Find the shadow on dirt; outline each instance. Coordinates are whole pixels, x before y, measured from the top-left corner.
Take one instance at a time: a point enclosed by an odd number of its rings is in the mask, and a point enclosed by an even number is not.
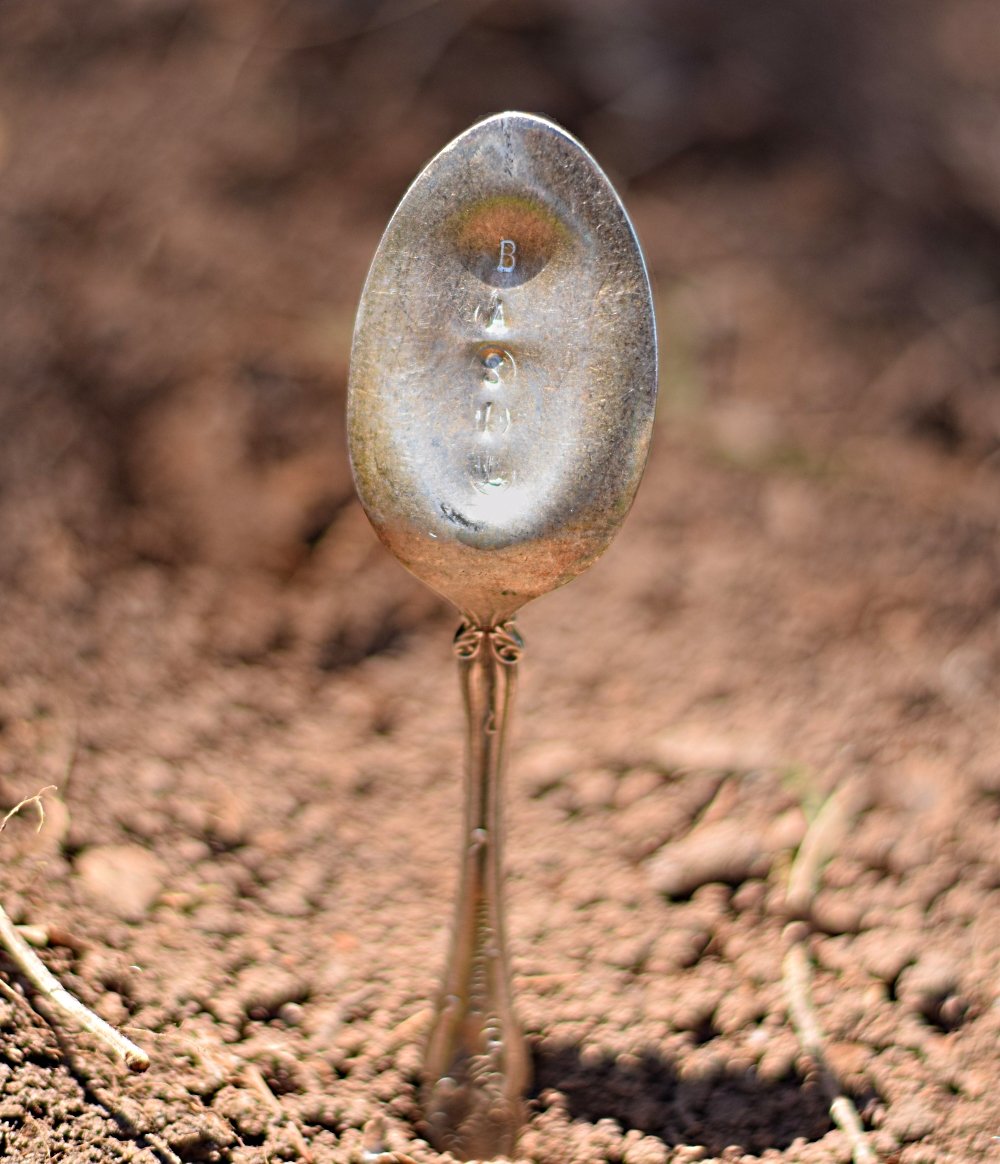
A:
[[[784,1149],[801,1137],[810,1142],[819,1140],[833,1127],[821,1086],[797,1073],[777,1081],[763,1081],[747,1071],[723,1071],[708,1077],[680,1078],[673,1064],[652,1049],[625,1064],[609,1056],[595,1063],[583,1062],[579,1047],[570,1046],[542,1052],[536,1057],[534,1099],[543,1108],[547,1103],[539,1098],[550,1088],[564,1095],[569,1119],[592,1123],[611,1118],[625,1131],[634,1129],[661,1139],[667,1145],[695,1144],[703,1146],[711,1156],[720,1155],[729,1145],[739,1145],[743,1152],[759,1154],[769,1148]],[[869,1097],[855,1097],[861,1108]]]

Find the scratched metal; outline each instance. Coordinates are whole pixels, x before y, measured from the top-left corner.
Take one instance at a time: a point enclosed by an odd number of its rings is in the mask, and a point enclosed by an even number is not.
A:
[[[529,600],[580,574],[607,546],[629,509],[646,459],[657,385],[654,322],[648,279],[635,235],[618,197],[597,164],[575,139],[546,118],[507,112],[480,122],[443,149],[414,181],[386,229],[365,285],[354,336],[348,399],[349,440],[356,485],[366,512],[383,542],[419,578],[453,602],[475,626],[497,626]]]
[[[388,225],[369,274],[357,317],[348,398],[351,455],[359,496],[380,538],[415,574],[457,605],[466,617],[455,642],[467,720],[465,806],[458,899],[445,975],[436,1001],[424,1058],[422,1102],[426,1134],[437,1147],[460,1158],[483,1159],[512,1154],[524,1116],[531,1058],[513,1009],[502,893],[502,785],[505,735],[521,644],[510,618],[524,602],[571,579],[599,555],[614,536],[630,505],[646,459],[656,391],[656,351],[651,295],[641,253],[621,203],[597,165],[574,139],[546,119],[510,112],[477,124],[440,153],[415,181]]]

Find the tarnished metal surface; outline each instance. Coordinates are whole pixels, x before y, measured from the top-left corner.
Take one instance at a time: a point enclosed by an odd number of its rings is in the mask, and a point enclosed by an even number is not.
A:
[[[646,457],[656,390],[654,326],[648,280],[632,228],[612,187],[576,140],[548,120],[510,112],[477,124],[441,152],[416,179],[389,224],[371,267],[359,311],[352,353],[348,413],[351,455],[359,496],[379,536],[406,566],[480,625],[494,625],[537,596],[577,575],[606,548],[631,504]]]
[[[646,459],[656,391],[656,350],[651,296],[641,253],[626,215],[605,176],[578,143],[549,120],[510,112],[478,123],[439,154],[418,177],[391,220],[373,262],[358,313],[352,355],[348,406],[351,455],[359,496],[380,538],[417,576],[451,600],[466,616],[456,641],[467,721],[467,770],[460,887],[446,972],[436,1005],[424,1063],[423,1103],[427,1134],[439,1148],[467,1160],[512,1153],[523,1116],[530,1058],[512,1007],[502,892],[502,780],[505,730],[521,645],[510,618],[522,604],[576,576],[606,548],[631,504]]]

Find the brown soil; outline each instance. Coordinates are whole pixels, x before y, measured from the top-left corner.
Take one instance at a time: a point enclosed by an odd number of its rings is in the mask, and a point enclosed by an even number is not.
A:
[[[617,122],[573,112],[588,95],[544,63],[541,32],[517,88],[454,80],[458,52],[500,36],[506,53],[532,21],[518,5],[462,17],[450,3],[424,7],[419,28],[390,13],[363,32],[334,4],[10,2],[0,19],[0,331],[0,575],[0,807],[51,784],[44,828],[27,809],[2,832],[2,904],[15,921],[50,928],[44,961],[73,992],[151,1051],[150,1072],[129,1077],[90,1036],[48,1022],[7,990],[0,1002],[0,1144],[13,1161],[274,1161],[373,1162],[384,1149],[425,1164],[440,1159],[420,1137],[415,1074],[456,890],[462,725],[450,638],[455,616],[387,557],[354,501],[343,445],[343,396],[353,308],[380,229],[415,168],[480,112],[515,104],[565,117],[618,172],[655,277],[664,353],[663,398],[650,466],[626,529],[601,564],[519,618],[528,643],[515,723],[509,794],[509,908],[519,1005],[538,1075],[521,1154],[538,1162],[848,1161],[848,1141],[832,1126],[815,1064],[799,1051],[782,983],[789,864],[819,804],[848,778],[864,789],[853,825],[826,866],[810,917],[815,1003],[831,1067],[860,1110],[880,1160],[912,1164],[1000,1159],[995,1081],[1000,1077],[1000,564],[998,560],[1000,315],[987,230],[944,231],[925,206],[875,193],[856,160],[802,131],[761,152],[773,124],[747,106],[749,155],[709,131],[721,115],[702,106],[692,145],[672,158],[639,157]],[[31,998],[24,979],[5,961],[5,983]]]

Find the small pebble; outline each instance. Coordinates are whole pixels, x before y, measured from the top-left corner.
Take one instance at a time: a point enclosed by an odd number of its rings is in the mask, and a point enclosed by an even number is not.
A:
[[[623,1155],[624,1164],[667,1164],[669,1156],[666,1146],[662,1141],[651,1136],[644,1136],[643,1138],[628,1145]]]
[[[670,771],[708,770],[728,772],[737,772],[755,768],[773,767],[774,756],[754,739],[730,739],[717,735],[710,729],[692,728],[673,730],[653,742],[653,756],[657,763]]]
[[[96,899],[102,908],[124,921],[137,922],[143,919],[160,893],[166,876],[166,868],[158,857],[137,844],[97,846],[87,849],[75,861],[75,871],[91,895]]]
[[[658,938],[647,960],[646,968],[649,973],[656,975],[670,974],[682,969],[690,968],[697,963],[711,940],[711,930],[706,928],[677,929]]]
[[[251,1020],[264,1021],[280,1015],[286,1006],[300,1003],[309,995],[309,986],[301,977],[275,965],[249,967],[240,973],[235,985],[245,1013]]]
[[[696,1164],[700,1161],[705,1160],[707,1156],[707,1151],[703,1146],[697,1145],[679,1145],[675,1150],[673,1164]]]
[[[615,807],[620,810],[626,808],[643,800],[663,784],[664,778],[659,772],[646,768],[636,768],[625,773],[619,778],[615,791]]]
[[[729,819],[698,827],[681,839],[663,846],[649,861],[648,872],[650,883],[655,890],[671,898],[688,897],[701,886],[712,883],[737,885],[750,878],[762,877],[768,872],[772,857],[761,837],[748,830],[743,822]]]
[[[260,1138],[266,1136],[271,1115],[259,1098],[244,1088],[226,1085],[212,1098],[211,1109],[236,1129],[241,1137],[247,1138],[251,1137]]]
[[[902,1142],[914,1142],[922,1139],[934,1131],[935,1121],[933,1112],[918,1097],[904,1098],[890,1105],[883,1128]]]
[[[954,953],[949,952],[933,951],[921,956],[918,961],[901,972],[897,985],[898,997],[907,1009],[933,1022],[939,1022],[942,1004],[955,994],[960,976]],[[951,1012],[960,1019],[960,1006],[952,1005]]]
[[[819,930],[830,935],[855,934],[861,930],[864,913],[864,906],[846,894],[836,893],[820,893],[812,904],[810,913],[814,926]]]
[[[872,1050],[864,1044],[847,1042],[830,1042],[826,1048],[827,1062],[835,1077],[842,1082],[862,1075],[871,1059]]]
[[[559,741],[551,741],[538,744],[524,751],[518,758],[517,775],[529,796],[537,797],[558,786],[571,774],[581,766],[581,757],[578,749]]]
[[[617,781],[614,773],[606,769],[592,769],[580,773],[573,777],[571,787],[571,795],[572,805],[575,810],[585,814],[603,811],[611,807],[614,801]]]
[[[886,983],[895,981],[906,966],[914,960],[917,950],[917,943],[913,936],[900,934],[890,927],[882,927],[865,933],[854,943],[855,953],[864,969],[874,977]]]

